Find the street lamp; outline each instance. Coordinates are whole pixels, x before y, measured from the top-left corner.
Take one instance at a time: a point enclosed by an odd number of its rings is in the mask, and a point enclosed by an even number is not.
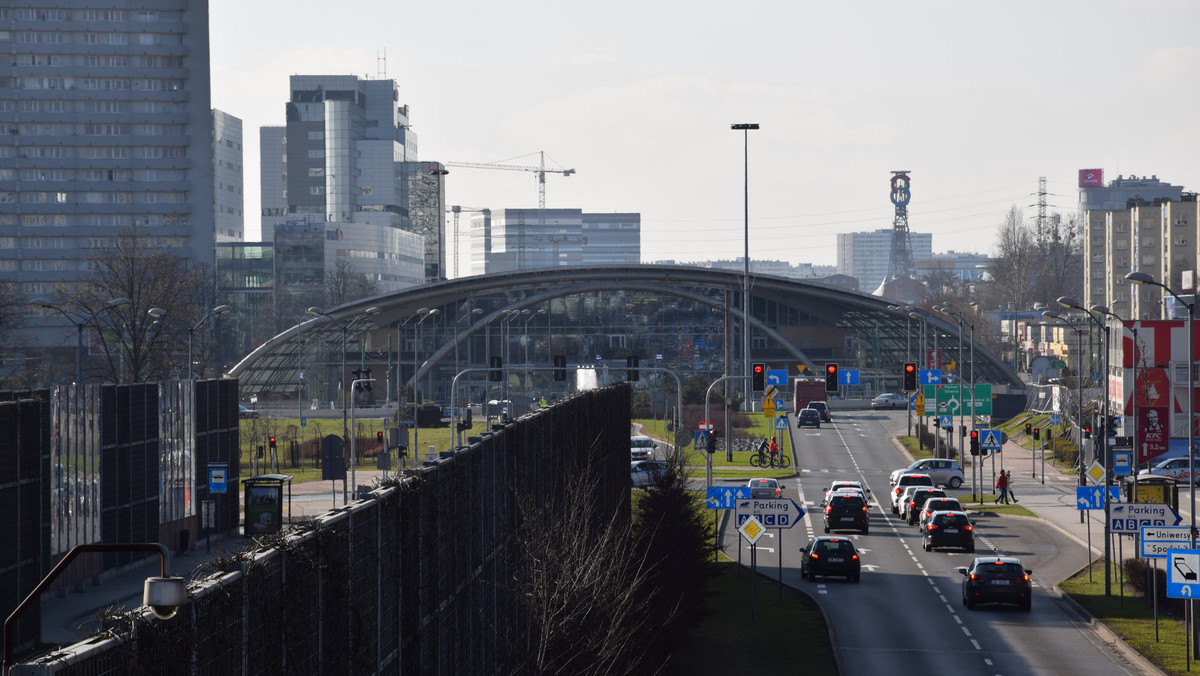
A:
[[[1144,272],[1134,271],[1125,275],[1126,280],[1135,284],[1148,284],[1159,287],[1171,295],[1176,301],[1185,305],[1188,312],[1186,333],[1187,331],[1186,360],[1188,365],[1187,386],[1187,441],[1190,484],[1190,548],[1195,549],[1197,541],[1195,468],[1194,427],[1194,366],[1195,362],[1194,341],[1194,302],[1186,302],[1171,289]],[[1196,603],[1193,599],[1191,604],[1194,638],[1197,626],[1195,621]],[[1200,646],[1193,640],[1193,657],[1200,657]]]
[[[1101,321],[1099,317],[1072,297],[1063,296],[1056,299],[1060,306],[1081,311],[1103,331],[1104,343],[1103,377],[1102,381],[1103,403],[1103,424],[1098,429],[1102,447],[1102,456],[1106,467],[1105,478],[1105,586],[1106,596],[1111,596],[1111,534],[1109,530],[1110,502],[1107,498],[1107,492],[1111,490],[1112,483],[1111,454],[1108,438],[1109,403],[1107,383],[1109,375],[1108,363],[1110,348],[1110,332],[1107,322]]]
[[[454,334],[454,342],[455,362],[454,375],[457,376],[460,370],[459,363],[459,349],[458,351],[459,336],[458,325],[472,318],[483,314],[483,310],[479,308],[472,308],[455,321]],[[456,437],[458,441],[455,445],[461,445],[461,431],[455,430]],[[457,417],[456,413],[452,411],[452,417]],[[454,378],[452,377],[451,381],[453,388]],[[469,398],[466,405],[470,405]]]
[[[75,326],[77,330],[76,385],[78,386],[83,384],[82,370],[83,366],[83,333],[84,327],[106,311],[131,305],[131,299],[124,297],[120,297],[111,300],[104,306],[92,313],[75,312],[79,319],[75,318],[72,313],[58,306],[52,304],[47,298],[34,298],[30,304],[57,311]]]
[[[970,328],[970,374],[969,381],[971,409],[970,417],[973,429],[975,425],[975,418],[976,404],[974,386],[974,365],[973,361],[974,325],[966,321],[965,315],[960,311],[948,306],[935,306],[934,309],[948,315],[959,318],[959,339],[958,354],[959,368],[958,372],[960,388],[962,379],[961,375],[963,371],[962,364],[962,341],[964,324]],[[964,439],[964,433],[961,412],[960,415],[960,459],[965,465],[965,455],[962,450],[962,446]],[[982,474],[980,479],[982,483]]]
[[[203,316],[196,324],[188,327],[188,380],[194,379],[193,368],[193,340],[196,329],[200,326],[210,317],[230,312],[232,309],[231,305],[224,304],[214,308]],[[156,307],[147,311],[147,314],[161,320],[165,317],[173,320],[180,321],[169,315],[166,309]]]
[[[525,316],[523,325],[524,361],[524,377],[526,390],[527,394],[529,390],[529,354],[528,325],[530,320],[538,316],[545,315],[548,311],[544,308],[540,308],[535,312],[531,312]]]
[[[419,415],[420,399],[418,395],[418,381],[419,369],[418,358],[420,342],[420,326],[427,318],[440,314],[440,308],[420,308],[417,313],[418,320],[414,325],[414,371],[412,383],[413,401],[413,416],[414,428],[412,457],[415,462],[419,448]]]
[[[348,396],[353,396],[353,392],[346,392],[345,384],[347,372],[346,367],[346,354],[349,329],[359,321],[380,314],[381,308],[373,306],[364,310],[362,314],[355,317],[345,324],[339,322],[320,308],[315,306],[307,309],[307,314],[325,318],[340,328],[342,333],[341,366],[341,373],[339,381],[339,389],[342,395],[343,411],[343,454],[348,444],[349,435],[348,424],[348,413],[347,408]],[[343,477],[343,500],[344,504],[348,503],[347,481]],[[352,458],[351,471],[353,475],[355,458]]]
[[[736,123],[731,125],[731,129],[737,131],[743,131],[744,139],[744,266],[743,289],[743,375],[748,377],[744,385],[744,400],[748,411],[752,399],[751,392],[752,383],[749,377],[750,373],[750,280],[749,233],[748,200],[748,131],[760,129],[760,125],[756,123]]]
[[[1078,431],[1077,438],[1078,458],[1077,456],[1078,486],[1085,486],[1083,458],[1084,448],[1083,431],[1084,423],[1083,418],[1082,385],[1082,331],[1067,320],[1056,313],[1049,311],[1044,311],[1041,316],[1060,321],[1077,334],[1077,358],[1076,389],[1077,403],[1076,420]],[[1083,524],[1085,510],[1080,510],[1080,519]]]
[[[1132,378],[1133,388],[1131,420],[1133,442],[1136,449],[1136,441],[1138,394],[1137,389],[1138,361],[1138,326],[1136,322],[1127,321],[1114,313],[1105,305],[1093,304],[1090,309],[1094,312],[1114,318],[1122,324],[1123,328],[1130,329],[1132,333]],[[1134,486],[1134,493],[1136,502],[1137,483],[1135,479]],[[1121,369],[1123,375],[1124,363],[1122,359]],[[1134,462],[1135,470],[1138,463]],[[1123,348],[1120,354],[1124,355]],[[1123,332],[1121,338],[1123,342]],[[1134,474],[1136,480],[1136,470]]]

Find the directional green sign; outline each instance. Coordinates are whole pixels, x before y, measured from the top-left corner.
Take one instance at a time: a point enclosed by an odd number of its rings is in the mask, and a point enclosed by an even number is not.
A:
[[[972,391],[969,384],[946,384],[944,385],[924,385],[924,392],[927,415],[970,415],[972,404]],[[992,385],[988,383],[976,383],[974,387],[974,415],[992,415]],[[931,406],[931,402],[936,402],[936,408]]]

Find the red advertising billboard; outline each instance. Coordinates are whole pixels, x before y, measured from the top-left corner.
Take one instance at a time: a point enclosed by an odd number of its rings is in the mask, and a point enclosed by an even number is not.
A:
[[[1103,169],[1081,169],[1079,172],[1079,187],[1103,187]]]
[[[1140,407],[1137,413],[1138,419],[1135,423],[1137,438],[1137,445],[1138,463],[1144,463],[1166,452],[1169,447],[1169,436],[1166,426],[1168,411],[1168,407],[1164,406]]]

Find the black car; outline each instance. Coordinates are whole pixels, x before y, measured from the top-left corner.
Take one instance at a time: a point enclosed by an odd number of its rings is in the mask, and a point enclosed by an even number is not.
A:
[[[962,584],[962,600],[967,609],[973,609],[980,603],[1003,603],[1016,604],[1023,610],[1029,612],[1031,608],[1032,586],[1030,578],[1031,570],[1025,569],[1017,557],[996,556],[975,558],[970,568],[958,568],[964,577]]]
[[[834,493],[825,506],[824,515],[824,532],[829,533],[833,530],[856,530],[867,535],[869,531],[869,518],[868,505],[859,494],[848,491],[844,493]]]
[[[814,401],[809,403],[808,407],[816,410],[819,414],[822,422],[831,422],[831,415],[827,403],[823,401]]]
[[[848,538],[835,536],[820,536],[811,540],[802,551],[801,574],[803,578],[814,581],[818,577],[834,576],[843,577],[854,583],[860,582],[861,563],[858,553],[854,545]]]
[[[920,488],[913,492],[911,500],[907,503],[905,511],[903,515],[909,525],[916,525],[922,508],[926,500],[933,497],[948,497],[943,490],[934,488]]]
[[[973,524],[965,512],[957,511],[935,511],[930,516],[924,530],[923,544],[925,551],[931,551],[936,548],[951,547],[964,549],[968,552],[975,552]]]
[[[821,422],[821,415],[816,409],[810,408],[805,408],[797,413],[797,427],[810,426],[820,428]]]

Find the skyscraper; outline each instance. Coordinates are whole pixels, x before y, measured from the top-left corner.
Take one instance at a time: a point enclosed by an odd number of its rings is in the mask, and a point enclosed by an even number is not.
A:
[[[119,232],[134,227],[152,244],[210,269],[214,259],[214,116],[210,104],[208,5],[207,0],[160,0],[135,6],[123,1],[62,2],[0,7],[0,48],[11,57],[11,65],[0,78],[0,201],[0,273],[18,282],[21,295],[55,299],[89,276],[88,260],[99,255]],[[57,313],[49,312],[28,326],[28,336],[36,346],[71,344],[74,328]]]

